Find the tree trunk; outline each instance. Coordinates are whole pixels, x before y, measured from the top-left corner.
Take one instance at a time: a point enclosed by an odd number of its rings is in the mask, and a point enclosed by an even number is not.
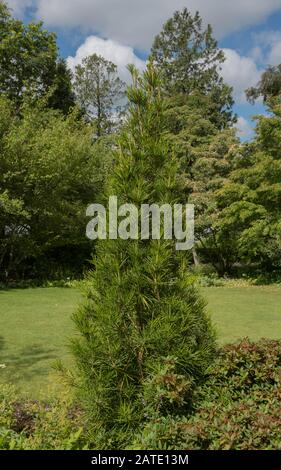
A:
[[[196,248],[193,248],[192,252],[193,256],[194,265],[197,266],[199,266],[201,264],[200,261],[199,257],[197,253]]]

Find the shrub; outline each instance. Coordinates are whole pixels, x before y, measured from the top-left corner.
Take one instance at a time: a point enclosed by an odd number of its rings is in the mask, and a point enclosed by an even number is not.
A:
[[[197,284],[202,287],[218,287],[223,285],[224,280],[221,278],[219,276],[215,270],[211,265],[207,264],[199,264],[201,265],[191,267],[190,270],[196,280]]]
[[[199,277],[197,281],[200,287],[221,287],[224,283],[222,279],[221,279],[216,275],[212,275],[208,276],[203,276]]]
[[[255,344],[246,339],[236,345],[228,345],[219,351],[218,358],[206,384],[198,391],[196,406],[191,416],[184,417],[169,415],[165,417],[154,415],[148,421],[143,431],[135,441],[133,447],[137,449],[161,449],[230,450],[281,450],[281,341],[263,340]]]
[[[171,356],[164,360],[161,367],[154,366],[143,385],[142,408],[144,422],[142,430],[137,429],[130,443],[128,439],[127,449],[144,450],[281,450],[281,341],[263,340],[257,343],[253,343],[246,339],[239,343],[226,346],[219,351],[217,359],[209,374],[208,381],[194,391],[193,380],[177,372],[176,359]],[[65,396],[48,403],[37,402],[19,399],[11,386],[0,386],[0,450],[39,449],[85,449],[92,445],[85,429],[84,416],[71,397]]]
[[[0,386],[0,450],[76,450],[86,448],[84,437],[84,429],[82,423],[82,416],[80,410],[70,397],[66,396],[61,397],[48,403],[20,399],[13,388],[9,386]]]

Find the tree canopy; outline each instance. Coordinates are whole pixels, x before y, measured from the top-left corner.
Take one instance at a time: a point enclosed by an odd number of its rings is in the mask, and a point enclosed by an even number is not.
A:
[[[276,66],[270,66],[263,72],[260,80],[256,87],[251,87],[248,89],[246,91],[247,98],[250,103],[254,104],[257,99],[261,97],[265,103],[269,101],[272,98],[280,96],[281,92],[281,64]]]
[[[5,3],[1,2],[0,5],[0,93],[5,95],[19,105],[22,102],[24,94],[28,93],[38,100],[49,92],[50,94],[50,105],[68,112],[70,108],[74,104],[71,86],[71,77],[64,61],[58,59],[58,50],[56,42],[56,35],[43,28],[43,22],[25,24],[21,21],[13,18],[8,8]]]
[[[213,109],[212,118],[217,121],[218,127],[223,127],[233,120],[232,109],[233,101],[231,88],[224,83],[220,73],[220,66],[225,60],[224,55],[222,50],[218,48],[217,41],[213,38],[212,28],[209,24],[206,29],[203,29],[202,20],[198,12],[193,16],[186,7],[183,10],[175,12],[173,16],[165,23],[161,32],[156,36],[151,50],[150,59],[161,72],[163,79],[163,84],[169,95],[181,94],[182,95],[188,95],[198,92],[209,97],[210,101],[210,105]]]
[[[124,101],[124,84],[118,76],[116,65],[100,56],[93,54],[82,60],[82,64],[78,65],[75,70],[74,83],[74,89],[77,102],[81,108],[86,114],[89,119],[94,121],[96,125],[98,137],[111,132],[118,122],[120,118],[120,107],[122,107],[122,98]]]

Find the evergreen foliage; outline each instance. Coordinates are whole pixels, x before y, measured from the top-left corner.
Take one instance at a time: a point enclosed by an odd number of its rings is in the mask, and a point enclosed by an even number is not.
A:
[[[88,425],[94,444],[98,448],[123,448],[128,445],[137,428],[146,421],[146,413],[160,411],[164,414],[187,412],[195,385],[202,380],[212,360],[214,349],[214,338],[212,328],[204,308],[204,302],[195,288],[186,266],[185,255],[175,251],[174,241],[154,240],[125,240],[99,241],[93,271],[87,281],[87,300],[75,316],[75,322],[81,337],[73,342],[73,348],[79,370],[81,399],[87,413]],[[120,203],[133,203],[138,207],[145,203],[180,203],[184,189],[184,182],[179,175],[177,160],[173,155],[166,136],[164,112],[165,104],[161,91],[161,81],[151,65],[141,77],[132,69],[134,84],[128,89],[129,116],[120,140],[114,171],[109,183],[107,195],[117,195]],[[156,376],[171,362],[173,366],[163,386],[169,392],[167,401],[161,402]]]
[[[93,54],[82,60],[82,64],[80,64],[76,67],[74,77],[74,89],[77,103],[85,114],[88,120],[92,121],[96,124],[97,134],[97,138],[107,134],[112,133],[121,116],[122,99],[124,98],[124,84],[118,76],[116,65],[100,56]]]
[[[211,121],[219,129],[224,128],[233,122],[234,118],[232,111],[233,101],[231,88],[225,84],[220,73],[220,66],[225,60],[223,52],[218,46],[213,36],[212,28],[209,24],[204,31],[202,24],[202,20],[198,11],[194,16],[185,8],[181,11],[176,11],[173,16],[164,24],[163,29],[155,38],[151,51],[150,59],[161,72],[165,89],[168,96],[173,97],[179,94],[185,97],[183,105],[188,104],[188,97],[193,94],[202,95],[201,100],[202,115],[206,115],[206,105],[208,106],[207,115],[210,115]]]

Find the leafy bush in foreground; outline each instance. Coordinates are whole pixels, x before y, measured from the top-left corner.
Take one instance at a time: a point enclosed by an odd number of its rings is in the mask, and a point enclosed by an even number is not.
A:
[[[5,385],[0,387],[0,450],[76,450],[85,448],[85,443],[83,439],[83,429],[81,416],[81,412],[69,397],[61,397],[48,403],[19,399],[13,387]]]
[[[281,341],[264,340],[253,344],[247,339],[235,345],[228,345],[221,349],[207,383],[199,389],[192,415],[175,416],[174,409],[182,403],[182,398],[190,389],[192,384],[183,376],[176,373],[174,357],[170,357],[147,380],[144,385],[143,405],[146,423],[140,435],[136,431],[131,448],[149,450],[179,449],[212,450],[274,450],[281,449]],[[20,400],[16,395],[14,389],[3,385],[0,389],[0,449],[75,449],[98,448],[97,443],[86,441],[86,434],[84,426],[84,417],[80,409],[67,397],[47,403],[33,402]]]
[[[170,415],[163,417],[155,415],[148,422],[142,433],[132,446],[137,449],[179,449],[222,450],[258,450],[281,449],[281,341],[263,340],[257,343],[253,343],[246,339],[240,343],[227,346],[220,350],[215,366],[209,377],[208,382],[200,389],[196,406],[193,414],[190,418],[174,417]]]

